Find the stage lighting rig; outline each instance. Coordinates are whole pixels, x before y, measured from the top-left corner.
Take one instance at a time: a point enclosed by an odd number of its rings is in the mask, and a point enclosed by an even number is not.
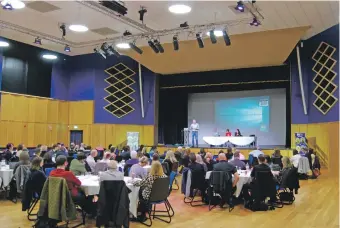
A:
[[[129,36],[133,34],[127,30],[123,33],[123,36]]]
[[[199,48],[204,48],[204,43],[200,33],[197,33],[196,36],[197,41],[199,46]]]
[[[144,22],[144,14],[148,12],[147,11],[146,8],[145,8],[141,6],[140,10],[138,12],[140,16],[139,20],[140,18],[140,22],[141,20],[143,24]]]
[[[159,41],[155,39],[154,42],[154,43],[156,47],[159,51],[160,53],[164,53],[164,49]]]
[[[62,37],[64,38],[66,35],[66,28],[65,24],[61,24],[63,25],[59,25],[61,26],[59,27],[62,32]]]
[[[209,34],[211,42],[213,43],[211,44],[216,44],[217,42],[217,40],[213,29],[211,30],[210,30]]]
[[[173,46],[175,51],[178,51],[179,50],[179,46],[178,37],[176,34],[174,37],[173,35]]]
[[[94,52],[100,55],[105,59],[106,59],[106,56],[103,50],[96,48],[95,47]]]
[[[225,28],[222,32],[223,32],[223,36],[226,46],[230,46],[231,44],[230,38]]]
[[[140,54],[144,53],[143,52],[142,50],[135,45],[135,43],[131,42],[129,44],[131,49],[135,51]]]
[[[183,22],[185,23],[180,24],[180,28],[188,28],[189,26],[187,22]]]
[[[34,44],[41,45],[42,45],[42,42],[40,38],[38,37],[36,37],[34,41]]]
[[[125,16],[123,15],[127,14],[127,10],[128,10],[124,5],[119,3],[120,2],[115,0],[112,0],[108,1],[99,1],[100,4],[109,9],[118,13],[120,13],[118,14]]]
[[[157,48],[152,40],[150,40],[149,39],[148,44],[152,49],[155,53],[159,53],[159,52],[158,48]]]

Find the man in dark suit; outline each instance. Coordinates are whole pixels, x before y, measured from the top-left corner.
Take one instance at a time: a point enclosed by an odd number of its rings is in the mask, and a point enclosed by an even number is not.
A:
[[[271,171],[270,167],[266,164],[266,160],[264,155],[259,155],[258,157],[259,165],[254,166],[253,171],[252,169],[251,176],[252,178],[256,177],[256,173],[258,172],[262,172],[267,171],[271,173],[271,176],[273,176],[271,172]]]

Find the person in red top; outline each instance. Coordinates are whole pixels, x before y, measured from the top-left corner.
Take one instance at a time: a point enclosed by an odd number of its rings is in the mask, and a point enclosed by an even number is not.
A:
[[[232,136],[232,134],[229,130],[228,128],[226,131],[226,136]]]
[[[72,197],[76,197],[79,196],[80,193],[79,188],[81,185],[81,181],[77,178],[75,176],[71,171],[66,171],[65,168],[68,165],[66,156],[62,155],[61,155],[56,158],[56,163],[57,169],[51,171],[50,176],[55,177],[61,177],[65,179],[67,183],[69,190],[71,191]]]
[[[57,169],[51,171],[50,176],[53,177],[60,177],[65,179],[72,196],[73,201],[78,205],[82,207],[85,211],[87,213],[94,217],[96,216],[96,203],[93,202],[93,196],[86,197],[84,192],[80,189],[81,183],[81,181],[70,171],[66,171],[65,168],[68,164],[66,156],[62,155],[59,155],[56,159],[56,163]]]

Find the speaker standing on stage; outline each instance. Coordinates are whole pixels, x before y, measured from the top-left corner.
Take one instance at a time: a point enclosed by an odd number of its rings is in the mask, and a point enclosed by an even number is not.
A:
[[[196,147],[198,147],[198,135],[199,125],[196,121],[195,118],[192,122],[191,126],[190,124],[190,129],[192,132],[192,144],[193,148],[195,146],[194,141],[196,138]]]

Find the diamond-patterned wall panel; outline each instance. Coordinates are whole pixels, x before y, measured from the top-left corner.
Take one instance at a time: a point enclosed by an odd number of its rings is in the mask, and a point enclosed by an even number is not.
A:
[[[104,80],[108,83],[108,87],[105,88],[105,91],[109,94],[104,98],[109,104],[104,107],[104,109],[116,117],[120,118],[134,111],[133,107],[130,106],[131,103],[135,101],[131,96],[135,91],[131,86],[135,83],[134,79],[132,77],[136,73],[122,63],[119,63],[105,70],[105,71],[109,76]]]
[[[336,48],[324,42],[321,42],[318,48],[314,54],[312,59],[316,62],[312,69],[316,73],[312,81],[317,85],[313,91],[313,92],[317,97],[313,104],[317,109],[325,115],[336,103],[339,100],[333,95],[338,87],[333,81],[337,74],[333,69],[337,61],[334,59],[332,57],[336,50]]]

